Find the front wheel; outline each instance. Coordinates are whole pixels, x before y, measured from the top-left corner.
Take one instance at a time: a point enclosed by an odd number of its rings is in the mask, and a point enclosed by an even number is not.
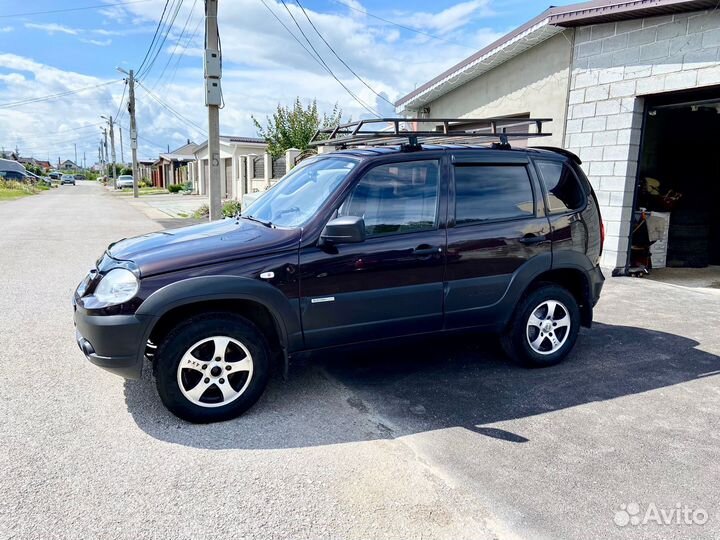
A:
[[[251,321],[237,315],[221,313],[212,313],[192,318],[176,326],[159,346],[153,362],[159,396],[165,406],[178,417],[194,423],[206,423],[231,419],[240,415],[252,406],[262,394],[268,382],[270,371],[270,355],[265,337]]]
[[[580,311],[576,300],[568,290],[556,284],[545,284],[526,295],[517,307],[512,320],[501,337],[502,346],[508,356],[526,367],[547,367],[561,362],[571,351],[577,339],[580,323]]]

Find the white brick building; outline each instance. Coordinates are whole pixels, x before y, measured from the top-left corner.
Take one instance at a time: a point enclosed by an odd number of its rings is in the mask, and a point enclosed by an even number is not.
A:
[[[524,116],[553,118],[551,141],[541,139],[535,144],[563,146],[579,156],[600,202],[607,235],[602,264],[611,267],[624,267],[631,257],[629,249],[633,209],[655,205],[657,200],[643,191],[647,177],[659,178],[661,194],[678,192],[684,194],[670,215],[670,256],[678,266],[700,266],[720,263],[720,228],[708,218],[697,217],[713,214],[706,201],[720,196],[720,168],[713,148],[720,132],[720,10],[711,2],[680,0],[642,0],[630,2],[597,1],[550,9],[397,101],[398,110],[409,116],[441,117]],[[708,251],[705,257],[690,257],[690,250]],[[685,172],[681,165],[692,154],[692,164]],[[500,85],[504,88],[502,94],[491,92]],[[678,135],[681,128],[686,135],[684,139]]]

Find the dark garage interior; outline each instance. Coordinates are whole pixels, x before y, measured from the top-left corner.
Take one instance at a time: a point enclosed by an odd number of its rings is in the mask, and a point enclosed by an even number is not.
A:
[[[712,272],[715,266],[720,280],[720,222],[718,208],[720,200],[720,88],[701,91],[671,93],[647,98],[637,186],[631,257],[634,265],[646,262],[651,273],[672,274],[671,268],[706,269],[705,273]],[[646,241],[645,231],[637,226],[642,219],[641,208],[649,211],[646,215],[651,255],[642,249]]]

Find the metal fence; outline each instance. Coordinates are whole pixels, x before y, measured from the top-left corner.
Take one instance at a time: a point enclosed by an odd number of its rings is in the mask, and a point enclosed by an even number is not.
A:
[[[281,178],[285,175],[287,170],[286,161],[285,157],[280,157],[272,160],[272,178],[276,179]]]
[[[264,178],[264,156],[258,156],[253,159],[253,178]]]

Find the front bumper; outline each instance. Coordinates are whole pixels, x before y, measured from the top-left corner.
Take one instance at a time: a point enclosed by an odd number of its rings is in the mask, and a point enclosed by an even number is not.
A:
[[[150,326],[151,318],[133,315],[89,315],[76,305],[74,316],[74,320],[76,328],[76,340],[81,350],[90,362],[113,373],[129,379],[138,379],[141,375],[147,338],[147,330]]]

